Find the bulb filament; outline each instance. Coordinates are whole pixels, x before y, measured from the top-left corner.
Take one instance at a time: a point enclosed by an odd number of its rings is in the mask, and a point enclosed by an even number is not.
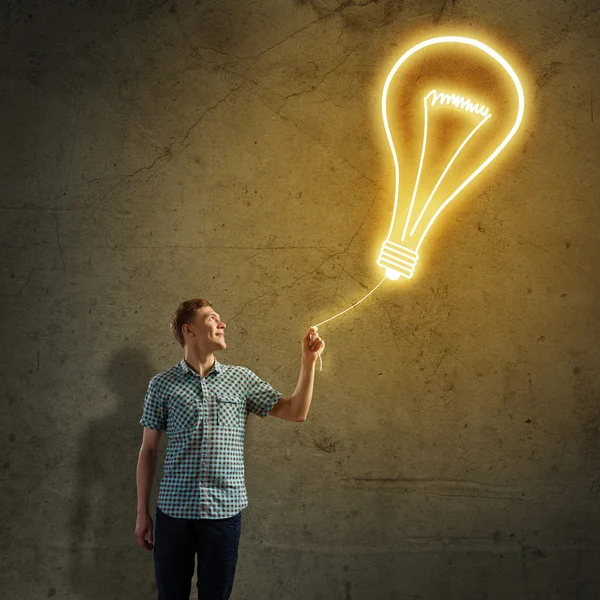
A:
[[[489,108],[482,104],[473,104],[472,99],[467,99],[454,93],[450,94],[443,92],[437,92],[437,90],[432,90],[425,96],[425,100],[431,98],[431,106],[433,106],[437,103],[444,104],[448,106],[453,106],[459,108],[468,112],[478,114],[483,117],[487,117],[489,113]]]

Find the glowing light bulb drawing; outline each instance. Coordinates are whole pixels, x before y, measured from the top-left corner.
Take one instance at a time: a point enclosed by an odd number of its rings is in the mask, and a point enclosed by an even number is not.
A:
[[[521,124],[524,108],[524,95],[522,86],[514,70],[502,56],[485,44],[475,39],[456,36],[447,36],[427,40],[414,46],[398,59],[387,77],[382,94],[382,111],[385,131],[392,151],[396,172],[394,209],[390,228],[386,239],[383,243],[376,263],[385,269],[386,277],[393,280],[412,277],[419,257],[418,251],[432,225],[443,209],[482,171],[495,159],[513,137]],[[489,107],[453,92],[433,89],[423,97],[423,138],[417,174],[410,200],[402,206],[399,161],[388,119],[387,98],[390,85],[402,66],[421,51],[431,46],[445,44],[470,46],[483,52],[504,69],[511,79],[516,91],[518,104],[514,124],[490,155],[482,162],[449,194],[439,193],[439,188],[458,157],[472,139],[493,117]],[[436,109],[448,107],[479,118],[451,157],[428,196],[422,194],[418,197],[424,161],[427,148],[429,114]],[[403,223],[396,222],[398,216]]]
[[[392,152],[395,169],[395,191],[393,215],[388,233],[380,249],[376,264],[385,269],[385,275],[378,285],[360,300],[336,315],[317,324],[315,328],[340,316],[367,298],[387,279],[412,278],[419,258],[419,250],[426,236],[443,209],[495,159],[515,135],[522,122],[524,110],[524,95],[523,88],[513,68],[499,53],[476,39],[457,36],[444,36],[426,40],[413,46],[397,60],[388,75],[383,88],[381,104],[384,128]],[[402,128],[393,135],[388,108],[389,89],[399,81],[408,88],[409,100],[418,107],[419,119],[413,119],[413,123],[422,118],[422,141],[416,153],[410,146],[404,153],[406,172],[401,173],[398,150],[418,138],[409,126],[405,139],[399,138]],[[445,144],[446,155],[434,142],[447,138],[448,124],[432,134],[433,124],[441,118],[459,125],[460,136]],[[444,156],[444,160],[434,160],[433,168],[428,159],[428,155]],[[446,161],[448,147],[454,152]],[[409,113],[401,106],[397,114]]]

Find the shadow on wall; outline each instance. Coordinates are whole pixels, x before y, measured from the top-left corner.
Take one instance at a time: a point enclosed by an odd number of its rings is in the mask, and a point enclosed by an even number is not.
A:
[[[138,423],[142,415],[143,401],[149,380],[157,371],[153,369],[147,356],[134,347],[126,347],[114,355],[103,373],[115,400],[114,408],[104,416],[91,421],[81,432],[78,444],[78,464],[74,477],[71,522],[71,552],[69,564],[69,579],[73,592],[88,600],[105,600],[109,598],[156,598],[156,587],[154,575],[153,553],[138,546],[135,534],[137,507],[136,469],[143,429]],[[150,504],[154,506],[156,477]],[[158,472],[162,465],[162,451],[156,468]]]

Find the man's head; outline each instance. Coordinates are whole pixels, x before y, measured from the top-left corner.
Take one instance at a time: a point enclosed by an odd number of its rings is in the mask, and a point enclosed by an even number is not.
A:
[[[198,298],[182,302],[171,319],[170,327],[173,334],[182,348],[194,346],[204,352],[212,352],[226,348],[224,336],[225,323],[220,320],[220,315],[213,309],[210,301],[204,298]]]

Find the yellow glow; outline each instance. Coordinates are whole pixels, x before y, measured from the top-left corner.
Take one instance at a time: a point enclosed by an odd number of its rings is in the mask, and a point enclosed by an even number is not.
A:
[[[412,277],[418,260],[418,251],[433,223],[445,207],[480,173],[495,159],[513,137],[521,124],[524,110],[524,97],[523,88],[514,70],[502,56],[485,44],[475,39],[457,36],[445,36],[426,40],[414,46],[401,56],[392,68],[385,82],[382,94],[382,111],[384,126],[393,157],[395,169],[395,191],[394,206],[391,225],[386,239],[383,243],[376,263],[385,269],[386,277],[393,280]],[[400,239],[390,239],[394,228],[398,207],[400,176],[400,167],[388,120],[386,104],[389,87],[397,72],[407,59],[422,49],[437,44],[461,44],[474,47],[484,52],[507,72],[515,86],[518,103],[515,122],[506,136],[488,157],[446,198],[435,198],[435,194],[457,158],[467,144],[480,129],[488,122],[492,115],[488,107],[454,92],[431,90],[423,97],[424,121],[422,149],[415,184],[407,212],[407,216]],[[426,153],[429,109],[435,106],[457,109],[481,119],[464,139],[442,172],[431,193],[420,208],[415,205]],[[422,222],[426,209],[438,207],[424,227]],[[412,223],[413,213],[420,212]],[[417,231],[421,224],[422,232]]]
[[[388,279],[397,280],[401,277],[412,279],[419,257],[418,251],[431,226],[443,209],[482,171],[495,159],[513,137],[521,124],[524,110],[524,97],[523,88],[514,70],[502,56],[485,44],[475,39],[456,36],[443,36],[424,41],[412,47],[395,63],[386,80],[382,94],[382,110],[385,132],[392,151],[395,168],[395,194],[392,221],[387,236],[380,249],[377,264],[385,269],[385,275],[373,290],[344,310],[314,326],[316,328],[337,318],[365,300]],[[398,207],[400,172],[399,162],[389,125],[386,106],[388,91],[393,78],[406,60],[422,49],[437,44],[462,44],[482,51],[508,73],[515,87],[518,101],[515,121],[507,135],[487,158],[447,197],[443,194],[436,195],[442,183],[467,145],[492,118],[490,108],[481,102],[447,89],[431,89],[422,97],[423,109],[423,138],[414,187],[410,201],[405,205],[407,217],[399,239],[389,239],[394,231]],[[430,110],[457,110],[465,113],[464,119],[476,119],[475,123],[443,169],[427,199],[419,200],[417,196],[423,175],[426,152]],[[427,220],[426,216],[428,209],[436,212]],[[454,82],[448,82],[451,88],[455,88]],[[412,220],[418,211],[417,219]],[[499,112],[494,108],[496,117]],[[420,106],[420,97],[416,102]]]

